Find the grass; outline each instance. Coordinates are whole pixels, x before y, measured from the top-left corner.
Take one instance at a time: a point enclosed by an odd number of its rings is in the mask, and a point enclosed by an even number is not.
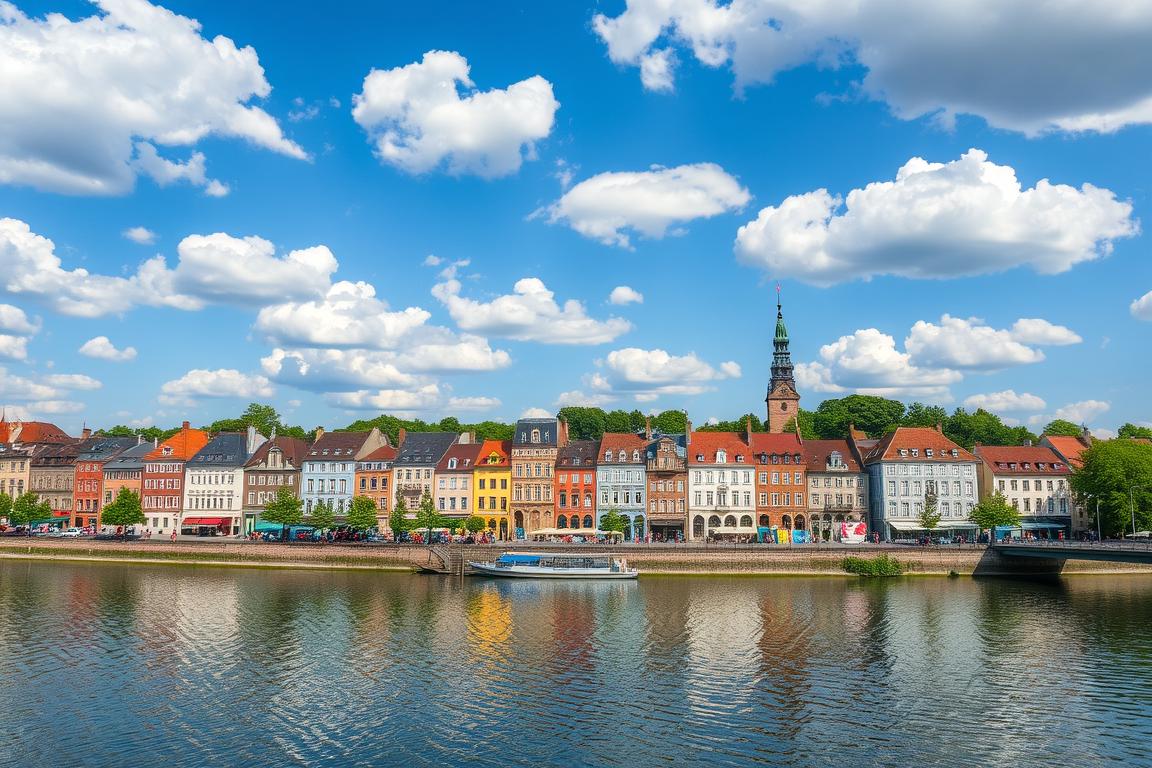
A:
[[[903,575],[905,567],[899,560],[886,554],[882,554],[873,558],[865,558],[850,556],[843,558],[841,565],[845,572],[868,577],[891,577]]]

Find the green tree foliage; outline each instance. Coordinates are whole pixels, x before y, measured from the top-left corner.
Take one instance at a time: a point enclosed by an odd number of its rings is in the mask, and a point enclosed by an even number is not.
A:
[[[128,488],[121,488],[114,500],[103,509],[100,518],[102,524],[112,526],[122,526],[127,527],[135,525],[142,525],[147,522],[142,510],[140,494]]]
[[[486,521],[481,517],[473,515],[465,519],[464,526],[469,533],[476,534],[486,529]]]
[[[426,491],[422,496],[416,514],[416,528],[426,531],[425,541],[431,542],[431,533],[434,528],[442,527],[442,519],[433,502],[431,495]]]
[[[596,408],[573,406],[560,408],[558,416],[567,421],[569,432],[569,438],[573,440],[599,440],[607,429],[607,415],[602,409]]]
[[[473,432],[478,439],[507,440],[511,439],[514,426],[490,420],[472,424],[461,422],[454,417],[447,417],[438,422],[428,422],[418,419],[409,420],[386,414],[371,419],[355,421],[339,431],[366,432],[375,427],[388,436],[392,445],[399,445],[399,432],[402,427],[408,432]]]
[[[289,527],[301,524],[303,520],[303,503],[294,493],[291,489],[285,486],[280,486],[277,490],[275,496],[265,504],[261,517],[264,522],[283,525],[282,538],[286,540]]]
[[[242,414],[237,418],[218,420],[203,428],[212,433],[227,432],[243,432],[251,425],[261,434],[269,438],[274,430],[277,435],[293,437],[304,440],[313,440],[315,430],[310,432],[299,426],[291,426],[284,424],[280,415],[273,406],[265,404],[250,403]]]
[[[852,556],[845,557],[840,563],[845,572],[869,577],[891,577],[903,575],[904,567],[896,558],[890,557],[886,554],[882,554],[874,558],[863,558]]]
[[[1020,516],[1018,510],[1009,504],[1004,495],[997,491],[974,506],[969,515],[969,520],[979,526],[980,530],[990,530],[1000,526],[1017,526],[1020,522]]]
[[[872,437],[880,437],[894,425],[900,424],[905,412],[905,406],[898,401],[871,395],[850,395],[843,398],[824,400],[813,414],[813,426],[816,433],[821,439],[834,439],[847,437],[850,423]]]
[[[13,506],[13,499],[6,492],[0,491],[0,518],[8,520],[9,524],[15,526],[16,523],[12,521],[11,517]]]
[[[1117,437],[1124,438],[1139,438],[1152,439],[1152,428],[1139,426],[1129,423],[1124,423],[1118,430]]]
[[[937,509],[937,493],[933,490],[929,490],[925,495],[925,497],[922,509],[918,517],[918,521],[921,528],[931,534],[937,527],[940,521],[941,516]]]
[[[376,503],[369,497],[357,496],[352,499],[346,519],[346,523],[352,528],[358,530],[372,530],[378,528],[377,511]]]
[[[401,534],[408,529],[411,522],[407,518],[408,510],[406,502],[401,494],[397,493],[397,499],[393,509],[389,516],[389,526],[395,539],[399,539]]]
[[[919,427],[934,427],[945,422],[948,416],[944,408],[937,406],[932,406],[917,402],[913,402],[907,408],[906,412],[900,422],[900,426]]]
[[[957,408],[952,415],[942,420],[944,433],[947,437],[965,448],[971,448],[978,443],[982,445],[1021,445],[1030,440],[1036,443],[1039,438],[1023,427],[1010,427],[1004,424],[999,416],[980,408],[971,414],[962,408]]]
[[[798,412],[798,416],[788,421],[782,430],[786,433],[795,433],[796,429],[796,422],[799,421],[799,433],[802,439],[819,439],[814,423],[814,416],[813,412],[801,408]]]
[[[744,433],[748,422],[750,418],[753,432],[761,432],[767,430],[767,426],[756,414],[748,413],[732,421],[719,421],[714,424],[706,424],[697,428],[701,431],[738,432]]]
[[[600,530],[606,531],[623,532],[627,525],[623,517],[615,508],[611,508],[606,514],[601,515],[598,525]]]
[[[1044,428],[1043,435],[1078,437],[1082,434],[1082,427],[1070,421],[1062,419],[1057,419],[1048,423]]]
[[[137,428],[124,425],[116,425],[110,428],[100,429],[97,433],[112,437],[134,437],[138,435],[147,441],[163,441],[179,432],[180,428],[163,429],[156,427]]]
[[[667,410],[651,417],[652,430],[668,434],[681,434],[686,431],[687,423],[687,414],[681,410]]]
[[[317,502],[308,518],[308,524],[314,528],[321,531],[333,528],[335,524],[335,514],[331,504],[323,500]]]
[[[1131,530],[1131,510],[1135,509],[1137,531],[1152,528],[1152,446],[1128,440],[1097,441],[1080,455],[1084,465],[1072,474],[1071,485],[1078,499],[1086,499],[1090,495],[1100,502],[1101,524],[1103,535],[1122,534]]]
[[[37,494],[29,491],[22,494],[13,500],[9,520],[12,525],[26,525],[33,520],[51,516],[50,507],[47,514],[43,514]]]

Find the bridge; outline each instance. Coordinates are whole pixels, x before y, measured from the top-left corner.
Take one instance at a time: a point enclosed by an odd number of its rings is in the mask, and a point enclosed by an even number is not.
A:
[[[997,543],[989,547],[989,552],[993,552],[1001,558],[1000,563],[1013,572],[1039,574],[1059,574],[1068,559],[1152,565],[1152,541],[1110,541],[1095,543],[1068,541],[1033,541],[1028,542],[1009,542]]]

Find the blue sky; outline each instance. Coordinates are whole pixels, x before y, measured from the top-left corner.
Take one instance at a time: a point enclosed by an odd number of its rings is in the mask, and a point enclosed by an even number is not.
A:
[[[986,404],[1014,421],[1033,425],[1059,415],[1101,429],[1152,420],[1140,383],[1147,377],[1152,277],[1139,222],[1146,218],[1152,109],[1152,14],[1058,10],[1035,22],[1036,40],[1018,36],[1024,4],[969,0],[956,20],[933,17],[913,2],[887,4],[899,20],[830,14],[791,2],[538,4],[299,4],[168,2],[160,11],[139,0],[0,5],[0,182],[1,401],[11,410],[64,425],[204,423],[236,413],[250,400],[272,402],[294,423],[335,426],[382,412],[506,419],[567,404],[688,410],[695,421],[761,410],[769,371],[776,282],[781,284],[804,406],[857,390],[954,406]],[[642,302],[611,303],[618,286],[643,296]]]

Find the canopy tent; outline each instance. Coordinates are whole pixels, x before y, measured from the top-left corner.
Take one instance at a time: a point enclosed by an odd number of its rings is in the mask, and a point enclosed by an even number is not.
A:
[[[933,530],[937,531],[944,530],[954,530],[977,529],[978,525],[970,521],[940,521]],[[917,521],[888,521],[887,524],[896,530],[908,532],[917,531],[927,531],[927,529]]]
[[[188,517],[181,522],[181,526],[197,526],[218,527],[231,521],[229,518],[217,517]]]
[[[1056,529],[1061,530],[1067,528],[1067,525],[1058,523],[1042,522],[1023,522],[1019,527],[1026,530]]]
[[[68,522],[69,518],[67,517],[52,517],[50,518],[45,518],[32,520],[27,523],[27,527],[36,527],[42,525],[62,525]]]

